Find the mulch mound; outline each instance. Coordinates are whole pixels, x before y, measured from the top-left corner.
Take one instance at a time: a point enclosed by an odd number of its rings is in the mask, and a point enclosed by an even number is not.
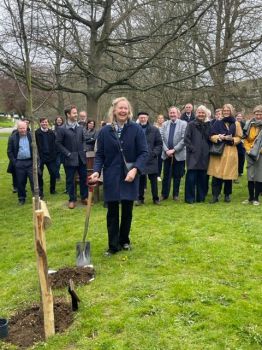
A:
[[[86,267],[64,268],[60,269],[54,273],[49,274],[49,280],[52,288],[59,288],[68,287],[69,285],[69,280],[72,279],[75,285],[87,284],[88,283],[92,280],[94,279],[95,272],[93,267],[88,266]]]
[[[43,320],[41,316],[40,309],[39,305],[36,304],[25,310],[19,311],[15,315],[11,317],[9,321],[8,332],[8,336],[4,341],[15,345],[21,349],[25,349],[31,346],[35,343],[40,341],[44,341],[44,329]],[[58,299],[54,301],[55,333],[60,333],[67,329],[71,325],[73,321],[73,313],[70,304],[66,303],[63,299]]]

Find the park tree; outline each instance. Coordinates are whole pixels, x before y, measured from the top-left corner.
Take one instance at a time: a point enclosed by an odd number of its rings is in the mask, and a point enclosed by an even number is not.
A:
[[[33,70],[32,83],[41,89],[83,94],[86,98],[89,114],[95,116],[99,99],[105,94],[122,92],[133,90],[149,90],[152,84],[151,77],[147,74],[162,54],[177,41],[186,36],[211,5],[212,1],[196,0],[192,8],[188,9],[181,1],[149,1],[144,0],[120,1],[107,0],[103,1],[56,0],[43,0],[34,2],[35,15],[37,18],[35,32],[32,38],[33,44],[38,46],[38,66]],[[145,14],[154,18],[149,26],[142,20]],[[54,69],[54,65],[51,59],[55,59],[59,54],[59,68]],[[64,39],[54,40],[54,33],[59,30]],[[160,7],[162,15],[157,18],[154,17]],[[196,18],[192,23],[191,18],[193,12],[197,13]],[[19,71],[19,67],[15,66],[15,70]],[[59,17],[59,22],[54,23]],[[139,78],[143,76],[143,81]]]
[[[261,39],[261,35],[258,30],[260,2],[247,0],[199,0],[193,1],[168,0],[164,1],[148,0],[106,0],[102,1],[88,0],[34,0],[34,34],[30,38],[32,46],[38,48],[32,70],[32,85],[44,91],[52,91],[57,94],[57,111],[62,112],[67,94],[84,96],[89,115],[93,117],[97,115],[98,103],[101,99],[106,102],[106,96],[125,94],[134,102],[139,101],[153,110],[163,112],[171,104],[198,101],[205,93],[213,107],[220,106],[228,94],[226,85],[229,80],[237,80],[250,75],[253,67],[251,55],[257,54]],[[3,70],[16,73],[17,79],[25,79],[20,65],[11,60],[8,64],[0,58]]]
[[[209,87],[207,91],[208,99],[215,109],[221,106],[231,97],[230,86],[229,82],[237,82],[259,74],[258,69],[257,60],[261,52],[260,46],[262,41],[261,28],[262,23],[261,18],[262,5],[261,1],[239,0],[216,0],[213,5],[205,15],[200,19],[200,24],[192,33],[191,41],[192,53],[197,53],[197,65],[207,68],[207,74],[202,77],[202,84]],[[197,86],[201,86],[201,81],[199,81]]]
[[[27,0],[3,0],[1,7],[8,25],[6,28],[5,37],[11,39],[7,42],[1,42],[0,47],[1,54],[7,59],[5,63],[9,68],[9,74],[13,73],[13,78],[16,80],[21,93],[25,99],[27,107],[25,116],[31,121],[31,129],[33,161],[33,179],[34,183],[33,216],[35,239],[35,247],[37,258],[38,271],[40,286],[44,324],[44,331],[46,338],[54,334],[55,330],[54,323],[53,298],[47,271],[48,269],[46,251],[46,245],[44,233],[44,213],[45,203],[41,201],[39,197],[37,148],[35,136],[35,127],[34,114],[37,108],[34,108],[34,101],[32,81],[32,67],[35,55],[37,54],[38,47],[33,42],[32,37],[36,35],[34,24],[38,21],[35,11],[35,2]],[[23,77],[24,87],[20,86],[19,81]],[[19,66],[19,71],[15,68]]]

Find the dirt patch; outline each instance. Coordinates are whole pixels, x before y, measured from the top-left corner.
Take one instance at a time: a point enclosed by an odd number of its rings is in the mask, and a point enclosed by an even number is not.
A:
[[[36,304],[25,310],[18,311],[15,315],[11,317],[9,321],[8,332],[8,337],[4,340],[7,342],[13,344],[17,346],[21,349],[25,349],[31,346],[37,342],[44,341],[44,327],[39,305]],[[60,333],[67,329],[71,325],[73,321],[73,313],[70,304],[66,303],[63,299],[57,299],[54,303],[55,332],[56,333]]]
[[[87,284],[88,283],[92,280],[94,279],[95,272],[93,267],[76,267],[74,268],[64,268],[60,269],[54,273],[49,274],[49,278],[50,282],[52,288],[59,288],[68,287],[69,283],[69,280],[72,279],[75,285]]]

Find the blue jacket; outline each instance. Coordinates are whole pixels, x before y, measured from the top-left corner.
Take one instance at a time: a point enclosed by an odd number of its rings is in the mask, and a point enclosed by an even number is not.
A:
[[[107,202],[113,201],[130,200],[132,201],[137,199],[138,195],[138,185],[139,187],[138,175],[131,183],[125,181],[124,163],[118,144],[116,133],[111,125],[107,125],[103,127],[99,133],[97,141],[97,149],[94,166],[94,171],[99,173],[103,170],[104,200]],[[141,126],[131,121],[125,124],[121,133],[120,142],[127,162],[132,162],[137,169],[139,173],[143,173],[148,155],[146,138]]]

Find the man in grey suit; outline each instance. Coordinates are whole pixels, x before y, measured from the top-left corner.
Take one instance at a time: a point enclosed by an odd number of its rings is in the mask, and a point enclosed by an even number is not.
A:
[[[77,171],[79,175],[80,188],[81,202],[85,205],[87,200],[88,194],[88,188],[86,183],[87,179],[86,154],[85,149],[85,139],[83,129],[77,122],[77,118],[78,114],[76,106],[71,106],[65,109],[65,114],[67,119],[65,124],[57,130],[56,144],[59,152],[64,155],[64,166],[66,174],[66,187],[69,197],[68,209],[75,209],[76,198],[75,179],[75,175]]]
[[[166,121],[163,125],[161,133],[162,134],[163,144],[162,158],[164,162],[162,189],[162,200],[167,199],[169,195],[171,184],[171,180],[173,177],[173,198],[176,202],[179,198],[179,190],[181,179],[185,172],[185,168],[186,150],[184,142],[184,136],[187,125],[187,122],[179,119],[180,112],[176,106],[170,107],[168,112],[170,120]]]

